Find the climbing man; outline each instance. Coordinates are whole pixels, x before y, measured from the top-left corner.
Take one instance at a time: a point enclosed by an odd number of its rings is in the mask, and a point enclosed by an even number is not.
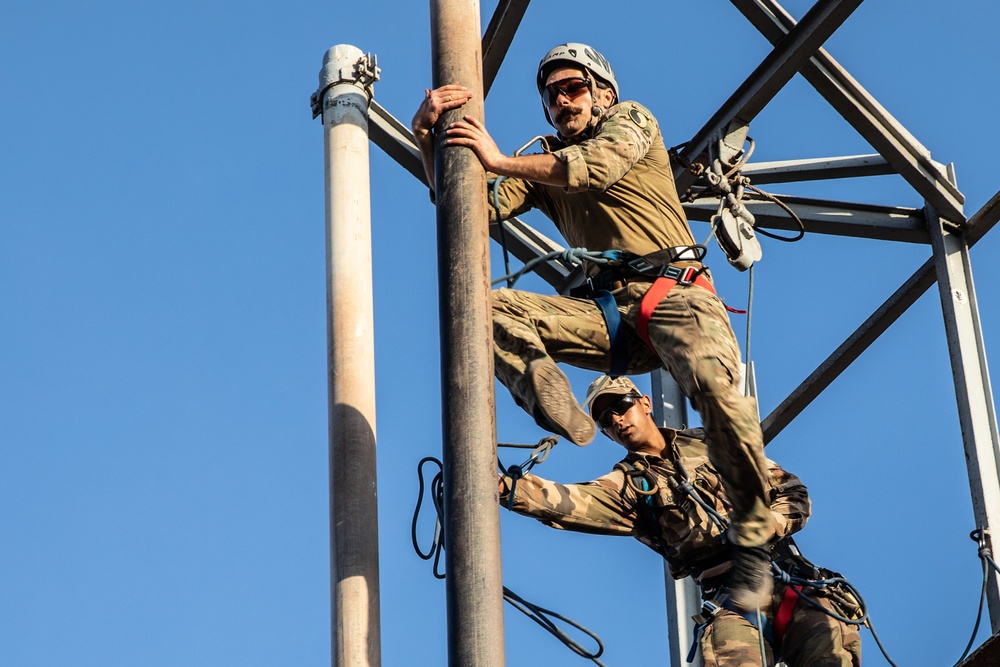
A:
[[[706,446],[697,430],[679,431],[658,428],[651,415],[651,403],[628,378],[600,378],[591,386],[589,408],[602,432],[629,452],[613,471],[591,482],[563,485],[528,474],[516,480],[504,475],[499,478],[501,504],[556,528],[610,535],[630,535],[664,556],[675,579],[691,575],[700,586],[705,606],[702,611],[700,645],[706,667],[742,667],[762,664],[756,614],[736,612],[726,602],[725,574],[732,566],[731,544],[725,539],[730,507],[718,475],[708,460]],[[780,659],[791,667],[858,667],[860,663],[860,637],[856,625],[848,624],[807,603],[794,589],[779,583],[768,603],[760,607],[768,666]],[[767,460],[767,473],[770,477],[769,518],[775,534],[768,544],[769,557],[785,570],[812,571],[816,568],[799,554],[789,536],[803,528],[811,512],[806,486],[796,477]],[[822,590],[799,589],[825,611],[846,618],[857,609],[856,602],[836,587]]]
[[[670,371],[703,420],[710,459],[722,478],[733,507],[731,537],[736,549],[730,584],[734,606],[751,611],[770,599],[771,583],[766,545],[772,535],[762,437],[755,403],[739,391],[740,355],[724,304],[718,299],[676,192],[669,156],[657,121],[647,108],[634,101],[620,101],[617,82],[608,60],[587,44],[569,43],[551,48],[538,65],[536,81],[545,118],[557,131],[540,154],[504,156],[480,120],[469,115],[447,127],[434,129],[442,113],[463,106],[473,95],[464,85],[450,84],[428,91],[411,124],[429,182],[433,184],[435,132],[443,132],[441,149],[471,148],[490,175],[502,177],[495,200],[489,191],[490,223],[536,208],[551,218],[570,246],[597,251],[620,251],[624,259],[615,265],[589,264],[587,284],[579,297],[547,296],[509,289],[495,290],[492,297],[495,374],[516,400],[542,427],[583,446],[595,437],[594,423],[575,401],[569,381],[555,362],[618,375],[651,371],[662,366]]]

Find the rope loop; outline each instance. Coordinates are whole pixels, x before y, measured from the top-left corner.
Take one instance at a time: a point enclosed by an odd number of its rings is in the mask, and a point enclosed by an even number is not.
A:
[[[433,573],[436,579],[444,579],[446,575],[440,570],[441,556],[445,544],[442,518],[443,514],[443,465],[437,458],[428,456],[419,461],[417,468],[419,488],[417,501],[411,525],[411,539],[415,551],[422,560],[429,560],[433,558]],[[430,548],[425,552],[420,548],[417,537],[417,525],[423,501],[425,485],[423,466],[428,463],[432,463],[437,466],[438,471],[432,479],[430,486],[430,493],[432,502],[435,509],[435,524],[433,536]]]
[[[439,571],[440,556],[445,547],[443,527],[443,464],[439,459],[429,456],[422,459],[417,466],[419,490],[411,528],[412,543],[417,554],[422,560],[434,560],[433,575],[439,579],[446,579],[446,573]],[[601,667],[608,667],[598,659],[604,653],[604,645],[599,636],[582,625],[557,612],[542,607],[528,601],[504,586],[503,591],[504,600],[523,613],[555,637],[574,653]],[[417,537],[417,525],[425,490],[425,478],[424,467],[428,463],[438,467],[430,485],[430,493],[436,515],[436,520],[432,545],[426,552],[421,549]],[[506,473],[516,480],[538,463],[543,462],[558,440],[558,436],[546,436],[536,445],[526,462],[506,469]],[[553,619],[563,622],[580,631],[596,643],[596,649],[590,652],[558,626]],[[505,445],[499,442],[497,446],[526,447],[521,445]]]
[[[599,636],[582,625],[556,612],[539,606],[524,599],[505,586],[503,589],[504,599],[516,609],[524,614],[562,642],[568,648],[577,655],[590,660],[595,664],[604,667],[604,663],[597,659],[604,653],[604,646]],[[557,626],[553,618],[563,622],[582,632],[597,644],[596,650],[588,651]]]
[[[570,248],[568,249],[556,250],[530,260],[524,264],[520,270],[506,275],[492,281],[491,285],[495,286],[506,281],[508,289],[512,287],[521,276],[530,271],[540,264],[553,260],[558,260],[567,265],[574,266],[581,265],[586,262],[602,265],[614,265],[622,260],[622,250],[590,251],[585,248]]]

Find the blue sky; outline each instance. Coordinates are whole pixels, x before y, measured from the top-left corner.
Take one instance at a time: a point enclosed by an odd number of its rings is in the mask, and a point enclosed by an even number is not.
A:
[[[322,132],[308,105],[326,49],[344,42],[376,54],[383,73],[375,98],[406,124],[431,79],[428,4],[407,2],[311,3],[8,2],[0,10],[0,146],[0,663],[7,665],[321,665],[330,663],[325,290]],[[955,662],[971,633],[981,579],[975,545],[966,537],[974,524],[938,293],[934,287],[767,448],[768,454],[810,486],[815,514],[798,541],[812,560],[844,573],[863,592],[885,646],[900,665],[941,665]],[[445,663],[444,586],[409,546],[418,460],[441,449],[434,212],[424,188],[373,145],[371,156],[383,665]],[[591,43],[613,62],[624,97],[645,103],[660,120],[668,146],[689,140],[771,48],[727,2],[646,3],[617,7],[587,2],[531,5],[486,104],[486,124],[506,152],[546,129],[533,86],[534,66],[549,47],[565,40]],[[971,216],[1000,188],[994,167],[998,13],[991,2],[864,3],[826,44],[831,54],[942,163],[953,162]],[[930,255],[928,247],[813,235],[794,245],[768,241],[755,278],[753,349],[762,413],[768,414]],[[660,559],[633,540],[564,534],[502,511],[503,573],[505,584],[533,602],[566,613],[603,637],[610,667],[640,660],[666,665],[665,607]],[[875,152],[800,78],[794,79],[751,125],[758,161],[861,154]],[[917,207],[923,202],[900,178],[764,187],[771,192]],[[988,354],[1000,348],[999,238],[994,231],[971,251]],[[511,665],[587,664],[508,608],[506,655]],[[558,447],[537,473],[563,481],[588,480],[610,469],[620,452],[601,438],[585,449]],[[499,388],[497,435],[504,442],[534,442],[543,435]],[[716,248],[710,256],[723,297],[736,306],[747,302],[747,276],[728,268]],[[883,664],[869,633],[864,633],[866,665]],[[581,396],[592,376],[573,371],[574,390]],[[538,278],[525,277],[519,287],[550,292]],[[811,3],[787,2],[786,9],[800,17]],[[483,4],[483,28],[494,9]],[[493,276],[503,272],[495,249]],[[550,232],[543,218],[525,219]]]

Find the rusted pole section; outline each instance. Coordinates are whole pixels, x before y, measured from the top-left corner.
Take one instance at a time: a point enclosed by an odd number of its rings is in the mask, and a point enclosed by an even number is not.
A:
[[[371,253],[368,110],[377,73],[374,59],[352,46],[339,45],[327,50],[320,75],[320,86],[312,101],[314,115],[322,114],[325,146],[326,202],[329,441],[330,488],[332,664],[336,667],[376,667],[381,666],[375,418],[373,309]]]
[[[449,666],[458,667],[495,667],[505,665],[496,462],[496,439],[489,273],[489,242],[485,193],[485,173],[473,151],[464,147],[442,147],[439,142],[435,148],[440,320],[442,360],[444,511]],[[477,0],[431,0],[433,86],[462,83],[474,93],[471,101],[462,108],[442,115],[434,135],[441,137],[441,128],[468,113],[483,119],[479,6]]]

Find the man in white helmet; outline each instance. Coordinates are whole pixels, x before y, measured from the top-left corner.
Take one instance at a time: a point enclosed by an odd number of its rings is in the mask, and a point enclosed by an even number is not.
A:
[[[587,44],[569,43],[553,47],[539,63],[536,81],[547,121],[558,131],[541,154],[507,156],[498,149],[481,120],[469,115],[443,129],[442,145],[471,148],[487,171],[502,178],[496,199],[488,191],[490,222],[520,214],[535,207],[552,220],[569,245],[595,251],[621,251],[625,260],[615,266],[588,266],[588,289],[580,297],[548,296],[504,288],[492,292],[495,373],[516,400],[542,427],[583,446],[594,438],[595,424],[574,399],[569,381],[555,362],[618,375],[648,372],[662,366],[668,369],[702,417],[712,463],[721,474],[733,505],[731,539],[737,547],[730,585],[734,605],[753,610],[769,598],[771,583],[765,546],[774,533],[767,504],[768,480],[756,404],[739,389],[740,353],[725,307],[716,294],[679,200],[659,124],[649,110],[635,101],[620,101],[617,82],[607,60]],[[473,95],[465,86],[450,84],[428,91],[411,124],[430,184],[434,182],[435,127],[441,114],[463,106]]]

